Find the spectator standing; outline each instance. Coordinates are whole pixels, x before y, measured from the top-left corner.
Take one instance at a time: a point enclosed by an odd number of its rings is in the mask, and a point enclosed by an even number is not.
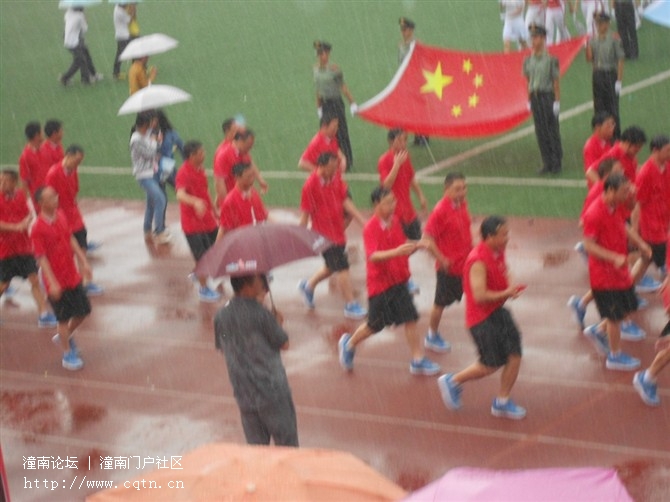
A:
[[[63,86],[67,86],[70,80],[78,70],[80,71],[82,84],[89,85],[103,79],[103,75],[96,72],[89,50],[85,43],[84,36],[88,30],[88,26],[83,7],[74,7],[66,10],[64,17],[65,24],[64,37],[64,45],[71,53],[73,57],[72,64],[65,73],[59,75],[59,81]]]

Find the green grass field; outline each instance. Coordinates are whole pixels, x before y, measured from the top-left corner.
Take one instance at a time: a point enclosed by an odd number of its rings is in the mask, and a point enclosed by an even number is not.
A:
[[[464,50],[491,51],[501,50],[501,24],[494,0],[396,1],[293,0],[241,1],[213,0],[146,0],[137,8],[142,34],[161,32],[180,40],[177,50],[150,59],[159,69],[158,83],[179,86],[193,95],[193,101],[165,109],[183,139],[199,139],[205,144],[210,162],[221,137],[220,124],[227,117],[241,112],[258,135],[252,155],[262,170],[296,172],[298,157],[318,127],[311,76],[313,39],[329,40],[334,46],[331,59],[342,66],[347,83],[360,104],[384,89],[397,68],[398,16],[408,16],[417,23],[417,37],[425,43]],[[143,198],[130,172],[127,142],[133,116],[117,117],[116,112],[127,97],[127,84],[107,79],[90,88],[60,86],[55,78],[70,65],[70,54],[62,47],[63,11],[57,10],[57,0],[0,0],[0,164],[15,165],[24,143],[23,128],[28,121],[59,117],[66,125],[65,143],[77,142],[86,148],[85,167],[113,167],[124,175],[82,173],[82,197]],[[454,166],[472,178],[470,194],[472,211],[534,216],[575,216],[579,211],[584,191],[581,187],[505,185],[475,183],[477,177],[534,178],[540,155],[532,133]],[[670,132],[670,79],[666,78],[629,93],[625,88],[670,70],[670,30],[645,22],[639,33],[641,60],[626,64],[621,110],[624,125],[639,124],[651,135]],[[107,3],[86,9],[90,28],[86,39],[98,70],[109,77],[116,46],[113,35],[112,6]],[[357,174],[375,173],[377,157],[386,149],[385,131],[358,118],[349,120]],[[591,130],[589,110],[561,122],[565,159],[562,179],[581,179],[581,146]],[[561,107],[564,112],[591,100],[590,69],[581,53],[562,81]],[[297,206],[301,182],[297,179],[272,178],[267,205]],[[431,149],[438,162],[490,140],[456,141],[432,139]],[[351,184],[358,206],[365,207],[372,181],[352,180]],[[433,164],[426,150],[414,147],[412,155],[416,170]],[[431,203],[442,195],[438,182],[424,187]]]

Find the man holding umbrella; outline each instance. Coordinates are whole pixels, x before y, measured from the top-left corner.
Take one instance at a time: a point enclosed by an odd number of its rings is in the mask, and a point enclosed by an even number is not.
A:
[[[296,413],[287,377],[279,351],[289,349],[288,336],[281,326],[284,318],[276,311],[270,312],[259,303],[269,291],[266,274],[253,274],[230,278],[235,296],[215,316],[214,323],[216,348],[222,351],[225,356],[228,374],[240,412],[245,437],[248,444],[269,444],[272,439],[277,446],[298,446],[298,439]]]

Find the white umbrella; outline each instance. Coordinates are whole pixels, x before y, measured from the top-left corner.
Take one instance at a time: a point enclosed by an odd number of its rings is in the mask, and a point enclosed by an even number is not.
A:
[[[176,87],[165,85],[151,85],[136,92],[126,100],[119,110],[117,115],[124,115],[158,108],[191,100],[192,96],[186,92]]]
[[[135,39],[130,42],[119,57],[120,60],[129,60],[162,53],[175,48],[178,44],[177,40],[161,33],[157,33],[140,37]]]
[[[102,3],[102,0],[60,0],[58,7],[59,9],[80,8],[87,7],[93,5]]]

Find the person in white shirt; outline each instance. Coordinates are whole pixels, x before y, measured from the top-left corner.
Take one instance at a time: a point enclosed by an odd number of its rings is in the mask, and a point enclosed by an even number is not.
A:
[[[84,40],[84,36],[88,29],[88,27],[84,13],[83,8],[77,7],[67,9],[64,18],[65,23],[64,38],[64,46],[72,53],[73,59],[72,63],[66,72],[59,76],[59,81],[63,86],[67,86],[70,80],[78,70],[81,74],[81,80],[84,85],[88,85],[102,79],[102,74],[97,73],[90,54]]]
[[[129,26],[135,13],[136,4],[130,4],[116,4],[113,13],[113,21],[115,33],[115,39],[117,43],[117,50],[115,56],[113,68],[113,79],[122,79],[120,69],[121,63],[118,59],[128,44],[133,38],[130,33]]]
[[[502,17],[504,22],[503,31],[503,36],[504,52],[509,53],[513,42],[518,44],[520,50],[528,48],[528,29],[524,21],[524,12],[525,0],[500,0],[500,8]]]

